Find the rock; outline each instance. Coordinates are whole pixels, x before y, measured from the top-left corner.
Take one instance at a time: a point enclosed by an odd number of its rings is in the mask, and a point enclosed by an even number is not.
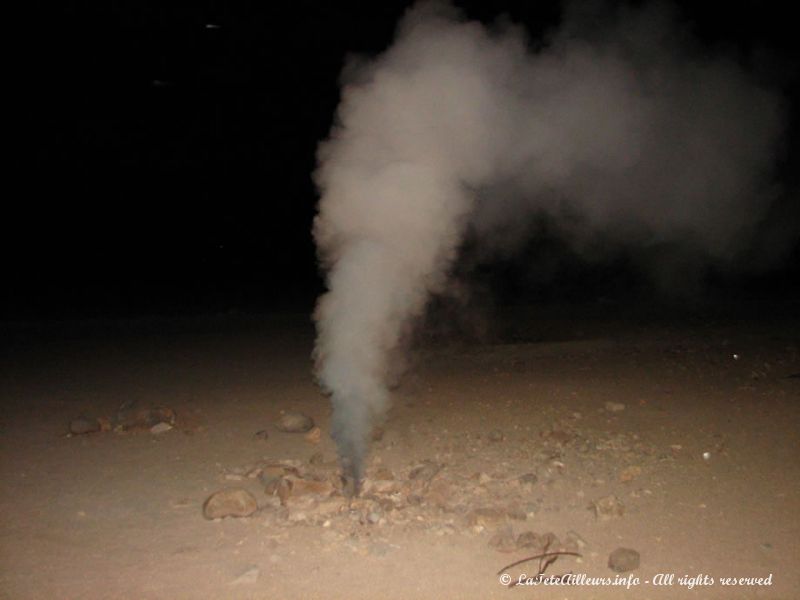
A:
[[[604,404],[605,411],[614,412],[619,412],[625,409],[625,404],[617,402],[613,402],[609,401]]]
[[[621,517],[624,512],[624,504],[614,495],[609,495],[593,502],[590,507],[595,513],[596,518],[605,521],[612,519]]]
[[[426,482],[431,480],[439,473],[443,466],[428,460],[419,465],[415,466],[409,473],[409,479]]]
[[[641,467],[637,466],[629,466],[622,470],[619,474],[618,478],[621,483],[628,483],[636,478],[641,475],[642,471]]]
[[[310,417],[300,412],[286,411],[281,417],[276,424],[276,428],[282,432],[293,433],[306,433],[314,427],[314,420]]]
[[[267,430],[259,430],[253,435],[254,439],[259,440],[266,440],[270,437]]]
[[[249,585],[254,584],[257,582],[260,572],[259,568],[256,566],[250,566],[239,576],[235,580],[231,581],[229,585]]]
[[[282,465],[266,465],[255,468],[256,476],[263,485],[268,486],[271,482],[284,476],[288,472]]]
[[[171,424],[165,422],[161,422],[155,425],[150,428],[150,432],[153,434],[159,434],[164,433],[174,428]]]
[[[505,521],[506,517],[505,511],[494,507],[482,507],[471,510],[466,516],[467,525],[471,527],[478,526],[491,526]]]
[[[214,493],[206,501],[203,506],[203,513],[206,519],[213,519],[229,517],[246,517],[252,515],[258,508],[256,500],[247,490],[240,488],[227,488]]]
[[[340,513],[345,510],[347,506],[347,502],[345,498],[341,496],[334,496],[325,498],[316,502],[306,510],[310,517],[326,517]]]
[[[372,475],[372,479],[378,481],[394,481],[395,477],[391,470],[385,467],[381,467]]]
[[[511,527],[504,527],[493,535],[487,544],[499,552],[514,552],[517,548],[517,542],[513,534]]]
[[[325,461],[324,460],[324,456],[322,452],[315,452],[309,459],[309,464],[316,466],[322,465]]]
[[[270,480],[265,487],[265,494],[269,496],[277,496],[280,500],[281,505],[285,505],[291,493],[291,483],[284,477],[278,477]]]
[[[620,547],[613,551],[609,556],[608,565],[610,569],[618,573],[628,572],[637,569],[640,564],[640,554],[635,550],[628,548],[624,548]]]
[[[327,481],[320,481],[301,479],[288,479],[290,486],[290,496],[293,497],[308,495],[312,495],[324,497],[330,496],[334,491],[333,485]]]
[[[100,431],[107,432],[112,430],[112,425],[110,419],[106,417],[98,417],[97,420],[100,426]]]
[[[538,482],[538,478],[536,474],[532,473],[526,473],[519,477],[518,480],[521,484],[524,484],[532,486]]]
[[[320,443],[321,439],[321,429],[315,426],[306,433],[304,437],[306,441],[310,443],[315,445]]]
[[[166,407],[159,406],[136,409],[131,404],[125,403],[118,411],[117,416],[115,430],[121,431],[136,430],[147,430],[160,423],[166,423],[174,426],[176,419],[176,415],[174,411]]]
[[[71,421],[69,427],[70,433],[76,435],[80,435],[97,432],[101,430],[101,424],[98,419],[81,416]]]

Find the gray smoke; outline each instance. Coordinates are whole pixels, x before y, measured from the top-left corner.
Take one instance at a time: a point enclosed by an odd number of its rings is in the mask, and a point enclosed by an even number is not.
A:
[[[531,52],[524,30],[504,22],[491,29],[467,20],[448,3],[428,2],[413,7],[400,22],[393,46],[372,61],[352,61],[345,70],[341,102],[330,138],[319,147],[315,180],[322,195],[313,229],[329,290],[319,301],[316,313],[318,336],[315,352],[318,380],[333,394],[333,431],[346,472],[360,480],[371,427],[384,416],[388,405],[386,380],[407,330],[424,311],[430,295],[446,289],[449,272],[467,231],[487,247],[513,247],[524,235],[530,215],[545,213],[562,222],[577,247],[599,233],[644,243],[683,241],[712,257],[725,258],[749,235],[773,191],[768,179],[782,125],[781,98],[760,86],[733,59],[710,55],[692,41],[666,5],[613,12],[599,4],[591,10],[568,10],[561,27],[550,35],[542,51]]]

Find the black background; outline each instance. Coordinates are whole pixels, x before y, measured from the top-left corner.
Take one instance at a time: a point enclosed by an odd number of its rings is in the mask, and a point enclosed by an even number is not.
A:
[[[13,59],[26,73],[23,115],[29,118],[14,168],[22,184],[9,187],[6,203],[2,319],[43,319],[105,315],[186,314],[231,310],[309,309],[322,288],[310,232],[317,197],[311,181],[316,144],[327,135],[338,99],[337,77],[348,52],[375,54],[389,45],[396,22],[410,3],[391,0],[371,3],[337,2],[201,2],[183,5],[170,2],[57,3],[43,9],[36,21],[34,36]],[[780,167],[781,180],[788,190],[778,208],[784,220],[798,219],[798,106],[795,19],[789,3],[685,3],[682,12],[702,40],[748,60],[754,52],[763,57],[770,77],[782,86],[792,106],[792,121]],[[560,12],[556,2],[457,2],[470,16],[489,22],[503,12],[526,24],[535,36],[557,23]],[[799,253],[797,241],[791,257],[765,274],[726,283],[744,290],[797,291]],[[607,265],[589,277],[600,287],[615,267]],[[586,266],[574,266],[575,277],[586,278]]]

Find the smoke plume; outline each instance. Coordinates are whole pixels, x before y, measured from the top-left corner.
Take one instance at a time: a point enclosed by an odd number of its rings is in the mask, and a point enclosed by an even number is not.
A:
[[[782,126],[781,98],[760,86],[735,60],[710,54],[690,37],[667,5],[612,11],[605,5],[566,11],[562,24],[534,53],[523,29],[504,22],[490,28],[468,20],[448,3],[428,2],[413,7],[400,22],[393,46],[373,60],[352,61],[345,69],[335,126],[319,150],[315,180],[321,195],[314,233],[329,290],[319,301],[316,313],[318,336],[315,352],[318,379],[333,397],[333,432],[346,473],[360,481],[372,426],[384,416],[388,405],[386,380],[407,330],[424,311],[430,295],[446,289],[449,273],[466,233],[490,249],[512,248],[524,238],[531,215],[546,214],[569,230],[569,238],[577,248],[599,234],[644,244],[683,242],[714,258],[728,258],[747,237],[774,193],[768,180]]]

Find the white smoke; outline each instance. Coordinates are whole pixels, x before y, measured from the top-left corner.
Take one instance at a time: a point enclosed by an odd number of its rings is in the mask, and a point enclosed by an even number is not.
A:
[[[445,288],[450,270],[467,230],[488,247],[512,246],[520,238],[531,215],[543,212],[572,225],[571,240],[580,245],[598,231],[647,243],[687,240],[714,257],[727,257],[755,224],[770,191],[767,181],[782,123],[780,97],[761,87],[733,60],[707,55],[681,28],[671,11],[662,5],[621,11],[569,11],[542,51],[531,52],[524,31],[507,23],[492,30],[466,19],[448,3],[426,2],[411,9],[400,23],[394,44],[377,59],[348,65],[336,122],[329,139],[320,146],[315,179],[322,196],[313,230],[330,289],[318,303],[316,356],[319,381],[333,394],[333,432],[347,473],[360,480],[371,427],[384,416],[388,402],[386,376],[407,328],[423,313],[430,295]]]

